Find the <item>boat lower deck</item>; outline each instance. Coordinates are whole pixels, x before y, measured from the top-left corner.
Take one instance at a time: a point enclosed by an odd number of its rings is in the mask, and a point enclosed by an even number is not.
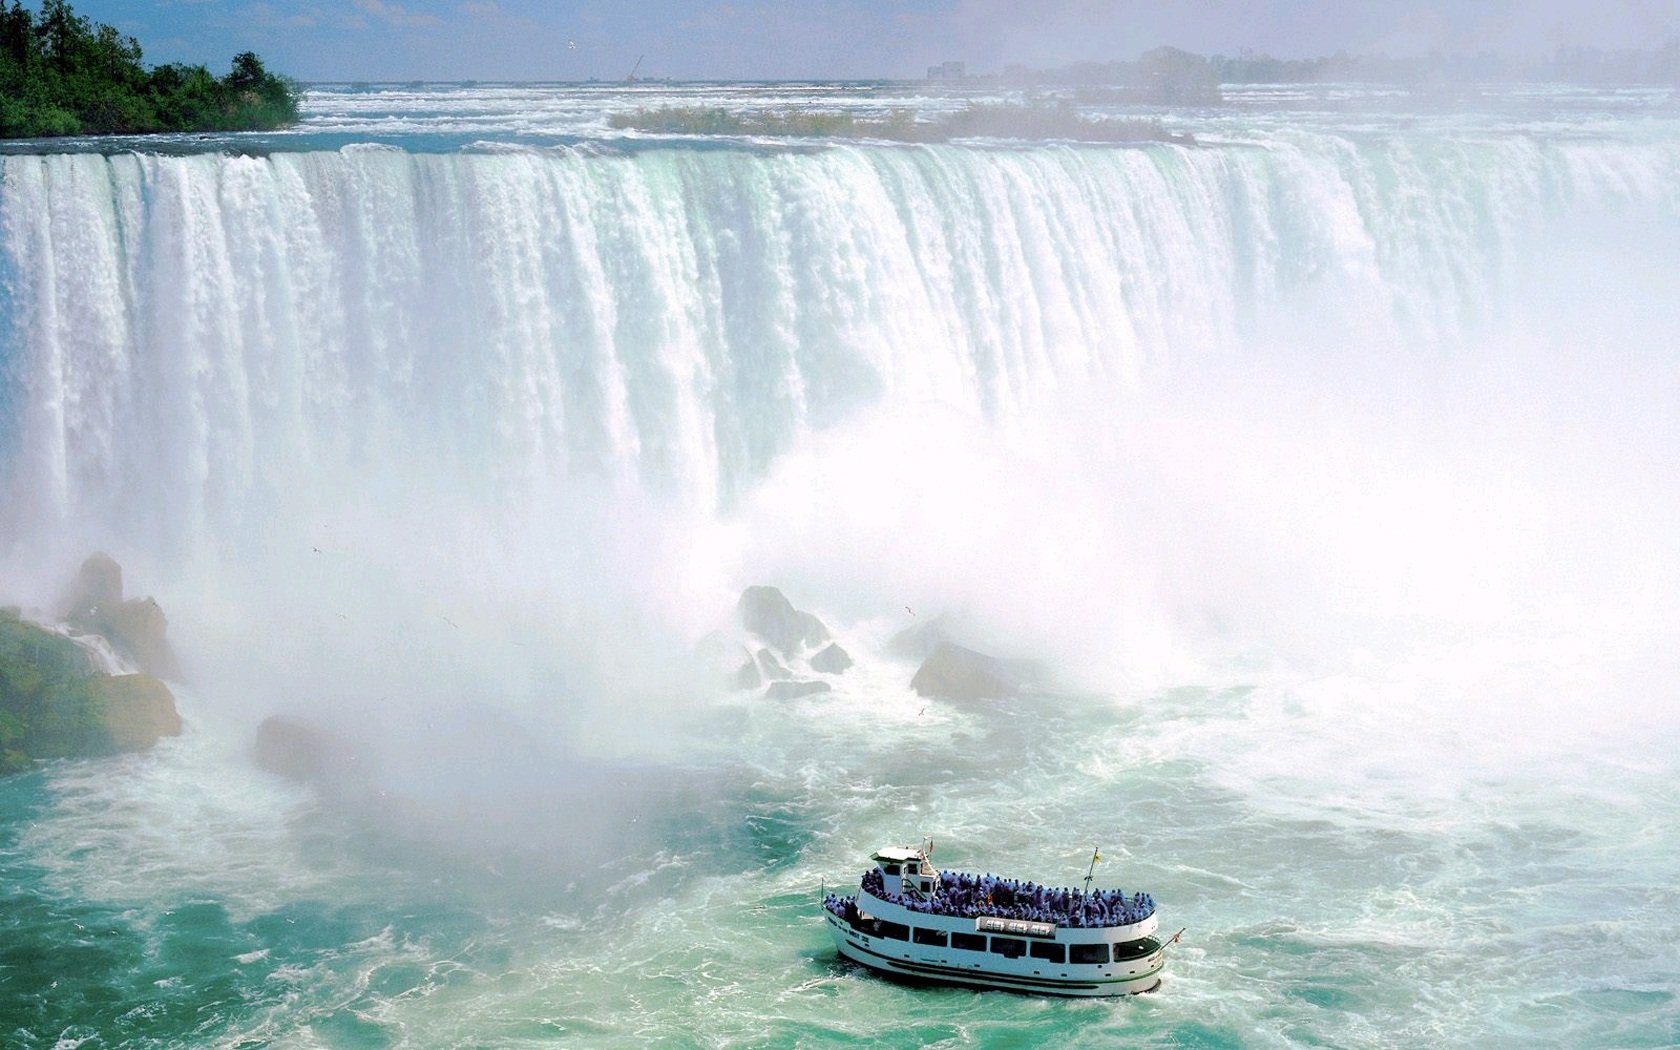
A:
[[[1153,950],[1122,961],[1089,965],[1053,963],[1042,959],[997,954],[983,940],[972,949],[918,944],[910,940],[872,935],[830,914],[827,923],[841,955],[874,970],[905,979],[1038,994],[1081,997],[1117,996],[1151,991],[1159,986],[1164,963],[1159,944],[1151,943]]]

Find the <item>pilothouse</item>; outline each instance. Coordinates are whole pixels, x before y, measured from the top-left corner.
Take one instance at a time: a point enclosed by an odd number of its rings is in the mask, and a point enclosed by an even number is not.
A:
[[[1154,990],[1160,984],[1166,946],[1177,942],[1181,931],[1165,941],[1155,936],[1159,924],[1152,896],[1091,888],[1088,873],[1084,890],[1050,887],[1000,876],[941,871],[930,859],[931,848],[892,847],[876,850],[854,896],[827,895],[824,902],[826,924],[842,956],[877,971],[905,978],[1059,996],[1117,996]]]

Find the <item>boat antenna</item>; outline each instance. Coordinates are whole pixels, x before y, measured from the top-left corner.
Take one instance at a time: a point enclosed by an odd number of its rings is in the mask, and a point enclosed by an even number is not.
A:
[[[1084,878],[1085,888],[1086,895],[1089,895],[1093,878],[1095,864],[1101,860],[1100,851],[1100,846],[1094,847],[1087,874]]]

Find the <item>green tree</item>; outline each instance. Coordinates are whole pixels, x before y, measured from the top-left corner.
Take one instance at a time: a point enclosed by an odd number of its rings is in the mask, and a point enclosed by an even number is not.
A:
[[[0,56],[13,63],[21,65],[26,63],[32,53],[33,19],[28,10],[22,7],[21,0],[13,0],[9,9],[0,10]]]
[[[252,52],[246,51],[235,55],[232,61],[232,69],[227,79],[228,85],[236,90],[255,90],[270,78],[259,57]]]
[[[42,0],[40,14],[34,15],[18,0],[0,8],[0,137],[47,136],[85,133],[140,133],[161,131],[264,130],[295,122],[299,92],[292,82],[269,72],[252,51],[238,54],[228,75],[218,80],[203,67],[173,64],[147,70],[138,40],[76,14],[68,0]]]
[[[88,20],[75,14],[68,0],[44,0],[37,28],[43,54],[61,72],[69,72],[83,42],[93,33]]]

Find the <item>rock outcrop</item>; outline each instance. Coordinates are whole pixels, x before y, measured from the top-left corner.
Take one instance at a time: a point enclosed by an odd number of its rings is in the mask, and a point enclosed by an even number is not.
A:
[[[0,618],[0,773],[24,770],[36,759],[90,757],[149,749],[163,736],[178,735],[183,727],[171,693],[164,683],[149,675],[107,675],[99,673],[89,653],[71,638],[10,614]]]
[[[85,683],[114,753],[149,750],[164,736],[178,736],[184,727],[170,690],[161,680],[146,674],[96,677]]]
[[[64,618],[71,623],[85,620],[108,608],[114,607],[122,601],[123,591],[122,568],[112,557],[99,551],[85,559],[62,602]]]
[[[952,620],[949,614],[941,613],[894,634],[886,643],[885,650],[888,655],[904,660],[923,661],[942,643],[955,641]]]
[[[853,665],[853,661],[847,652],[837,643],[832,643],[811,657],[809,662],[812,669],[825,674],[840,674]]]
[[[339,775],[351,759],[349,750],[324,730],[300,720],[283,716],[273,716],[264,720],[258,728],[253,749],[253,758],[259,767],[284,778],[299,781],[315,781]]]
[[[946,641],[936,645],[919,667],[910,684],[913,690],[924,697],[962,700],[1015,697],[1031,687],[1042,683],[1045,677],[1044,669],[1034,661],[1001,659]]]
[[[824,624],[814,615],[798,610],[775,586],[749,586],[743,593],[738,604],[738,614],[743,625],[787,657],[829,641],[830,635]]]
[[[765,648],[761,648],[756,655],[757,668],[764,680],[777,681],[789,679],[792,675],[788,668],[778,660],[774,653]]]
[[[764,683],[764,677],[756,660],[749,658],[738,668],[731,679],[731,685],[737,690],[743,691],[756,689]]]
[[[830,691],[832,687],[829,683],[821,681],[789,681],[773,681],[765,691],[765,698],[772,700],[789,700]]]
[[[161,608],[153,598],[148,598],[123,601],[105,610],[89,624],[98,633],[105,637],[149,674],[167,677],[178,677],[178,665],[166,637],[167,621]]]
[[[179,667],[166,637],[167,620],[159,604],[151,597],[123,600],[122,567],[106,553],[95,553],[84,561],[66,596],[64,607],[65,621],[78,630],[99,635],[107,639],[117,651],[131,660],[147,674],[168,678],[179,677]]]
[[[851,655],[832,638],[827,627],[816,615],[795,608],[782,592],[773,586],[758,585],[745,588],[736,607],[743,632],[736,636],[750,647],[750,657],[719,676],[738,691],[756,690],[768,684],[762,695],[774,699],[789,699],[832,689],[830,683],[810,681],[812,674],[840,675],[855,664]],[[697,644],[707,652],[724,650],[723,636],[716,631]]]

